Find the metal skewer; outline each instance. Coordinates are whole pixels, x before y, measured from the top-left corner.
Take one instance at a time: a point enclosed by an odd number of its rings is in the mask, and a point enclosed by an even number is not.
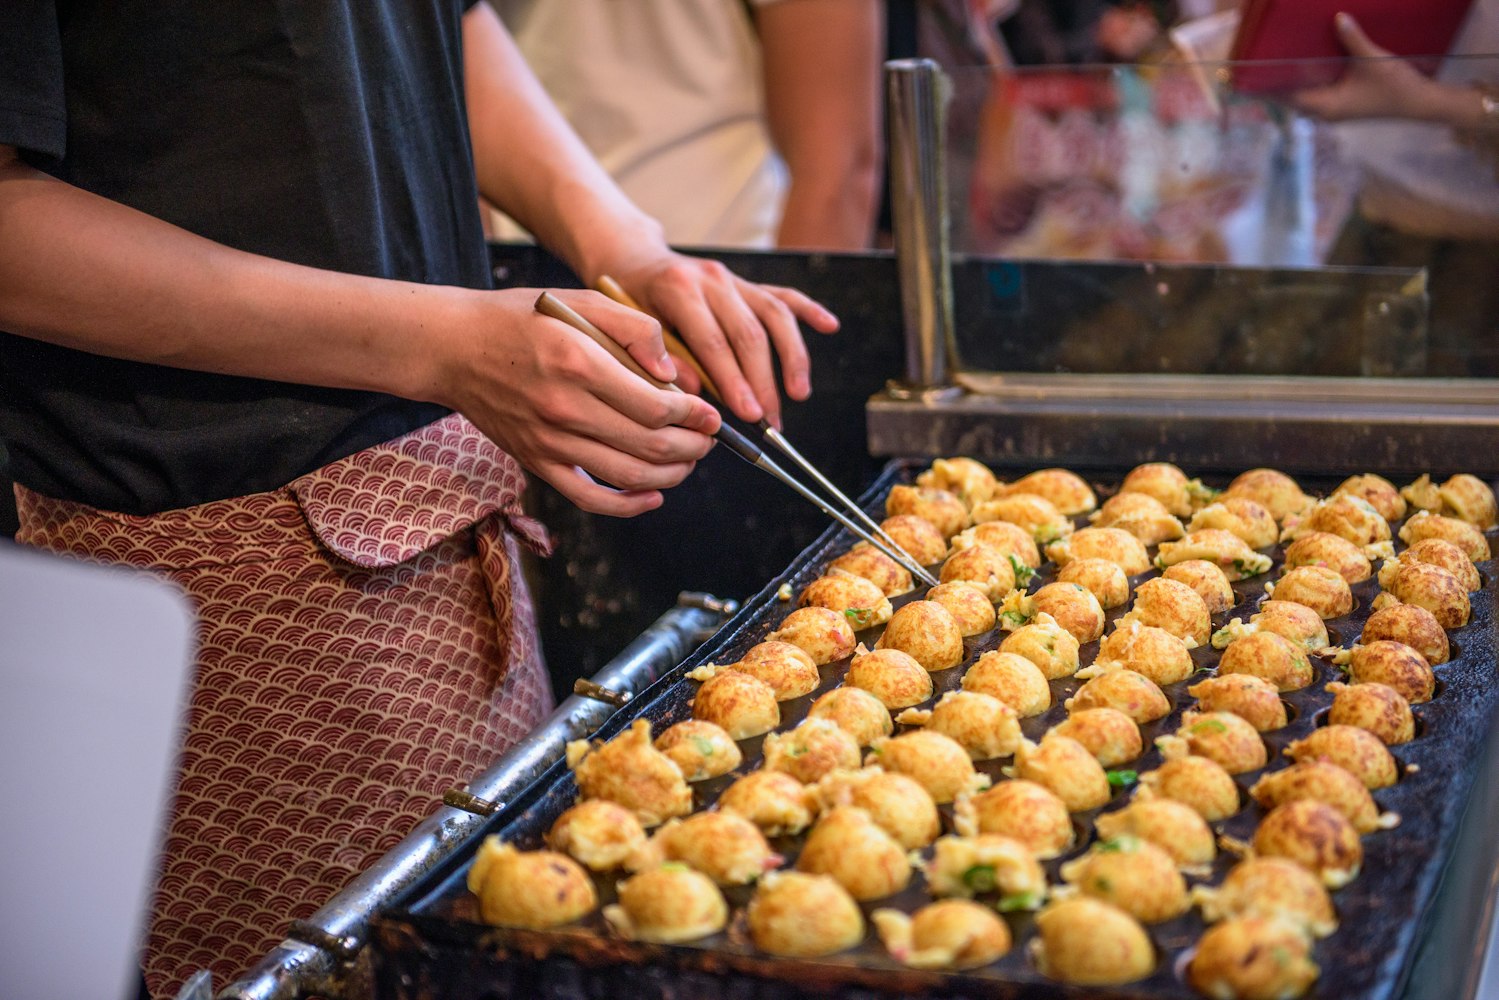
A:
[[[892,550],[885,542],[834,507],[778,466],[755,444],[727,423],[722,423],[714,437],[748,462],[777,478],[840,524],[909,570],[930,587],[938,582],[896,545]],[[659,389],[682,392],[675,384],[663,382],[647,373],[627,351],[596,326],[549,292],[543,292],[536,302],[537,311],[572,327],[590,337],[631,371]]]
[[[765,439],[772,443],[829,495],[835,499],[871,532],[887,544],[879,546],[887,555],[894,551],[902,555],[893,557],[906,569],[928,586],[937,586],[937,580],[914,560],[883,528],[801,454],[783,434],[763,418],[758,425]],[[696,373],[705,390],[722,404],[723,398],[716,385],[683,341],[663,325],[662,336],[668,351],[674,359],[684,363]],[[596,289],[619,304],[650,315],[615,279],[605,274],[596,281]]]

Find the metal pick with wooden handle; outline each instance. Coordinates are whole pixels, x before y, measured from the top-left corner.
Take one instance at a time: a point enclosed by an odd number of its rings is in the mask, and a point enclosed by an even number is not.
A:
[[[749,463],[774,476],[839,523],[905,567],[930,587],[938,582],[897,546],[890,548],[886,543],[828,503],[777,465],[753,442],[725,422],[713,436]],[[596,326],[549,292],[542,292],[536,303],[536,311],[562,322],[585,334],[606,350],[629,370],[657,388],[679,392],[683,391],[673,383],[666,383],[650,375],[625,349]]]
[[[758,425],[765,439],[772,443],[828,494],[837,500],[843,507],[894,550],[904,553],[904,549],[883,528],[796,449],[784,435],[766,420],[762,419]],[[685,364],[697,374],[705,390],[722,403],[723,396],[686,344],[663,324],[662,335],[668,353],[676,360]],[[595,283],[596,290],[622,305],[653,315],[641,305],[612,277],[604,275]],[[936,586],[936,581],[912,559],[903,558],[898,561],[930,586]]]

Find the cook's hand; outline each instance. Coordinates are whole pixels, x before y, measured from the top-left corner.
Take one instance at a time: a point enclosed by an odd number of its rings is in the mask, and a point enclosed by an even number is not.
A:
[[[1329,121],[1369,118],[1423,118],[1428,92],[1434,84],[1403,59],[1393,58],[1392,53],[1373,42],[1350,15],[1340,12],[1335,19],[1335,28],[1344,47],[1354,59],[1340,80],[1331,85],[1299,91],[1291,96],[1290,103],[1304,113]]]
[[[643,306],[676,330],[723,393],[725,403],[739,419],[754,423],[763,417],[779,427],[781,413],[771,354],[772,345],[780,363],[786,392],[793,400],[806,400],[811,391],[808,357],[797,320],[824,334],[838,330],[838,318],[809,297],[793,289],[744,281],[719,262],[666,252],[612,274]],[[694,373],[682,365],[678,383],[691,391],[698,388]]]
[[[715,409],[694,395],[660,390],[638,377],[587,336],[535,311],[536,289],[474,293],[466,298],[459,330],[452,331],[457,347],[440,401],[462,413],[527,468],[585,511],[628,517],[659,507],[662,490],[681,482],[711,447],[720,419]],[[678,373],[665,353],[657,321],[587,290],[552,292],[620,343],[650,374],[669,382]]]

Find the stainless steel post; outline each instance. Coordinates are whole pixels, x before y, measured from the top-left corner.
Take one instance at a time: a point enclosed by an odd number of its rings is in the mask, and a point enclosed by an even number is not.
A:
[[[886,62],[885,72],[890,150],[890,177],[895,246],[900,279],[906,341],[905,385],[890,388],[910,395],[948,385],[956,357],[949,241],[950,220],[945,169],[946,106],[951,92],[950,81],[931,59],[903,59]]]
[[[364,945],[369,921],[375,912],[465,844],[486,824],[489,815],[443,804],[369,870],[361,874],[307,920],[294,922],[286,939],[244,976],[218,994],[219,1000],[298,1000],[311,994],[341,997],[346,968]],[[722,601],[702,593],[682,593],[676,607],[666,612],[592,678],[595,685],[621,694],[636,695],[686,657],[738,608],[737,602]],[[503,807],[563,755],[566,742],[591,735],[619,709],[613,703],[576,694],[564,700],[546,721],[468,785],[469,796]]]

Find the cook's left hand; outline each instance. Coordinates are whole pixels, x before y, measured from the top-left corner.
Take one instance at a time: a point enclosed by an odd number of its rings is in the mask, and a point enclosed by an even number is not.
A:
[[[1393,57],[1391,52],[1372,42],[1350,14],[1340,13],[1335,16],[1335,29],[1342,44],[1352,58],[1342,77],[1331,85],[1301,90],[1290,96],[1290,103],[1302,112],[1327,121],[1340,121],[1371,118],[1425,118],[1430,90],[1436,85],[1404,60]]]
[[[738,418],[753,423],[763,418],[779,428],[781,412],[772,359],[772,348],[780,363],[785,392],[792,400],[805,400],[811,391],[808,355],[797,321],[827,335],[836,331],[840,322],[830,311],[802,293],[790,288],[746,281],[718,262],[667,251],[612,275],[639,303],[678,333],[720,389],[725,403]],[[699,388],[695,374],[685,365],[678,365],[678,384],[692,392]]]

